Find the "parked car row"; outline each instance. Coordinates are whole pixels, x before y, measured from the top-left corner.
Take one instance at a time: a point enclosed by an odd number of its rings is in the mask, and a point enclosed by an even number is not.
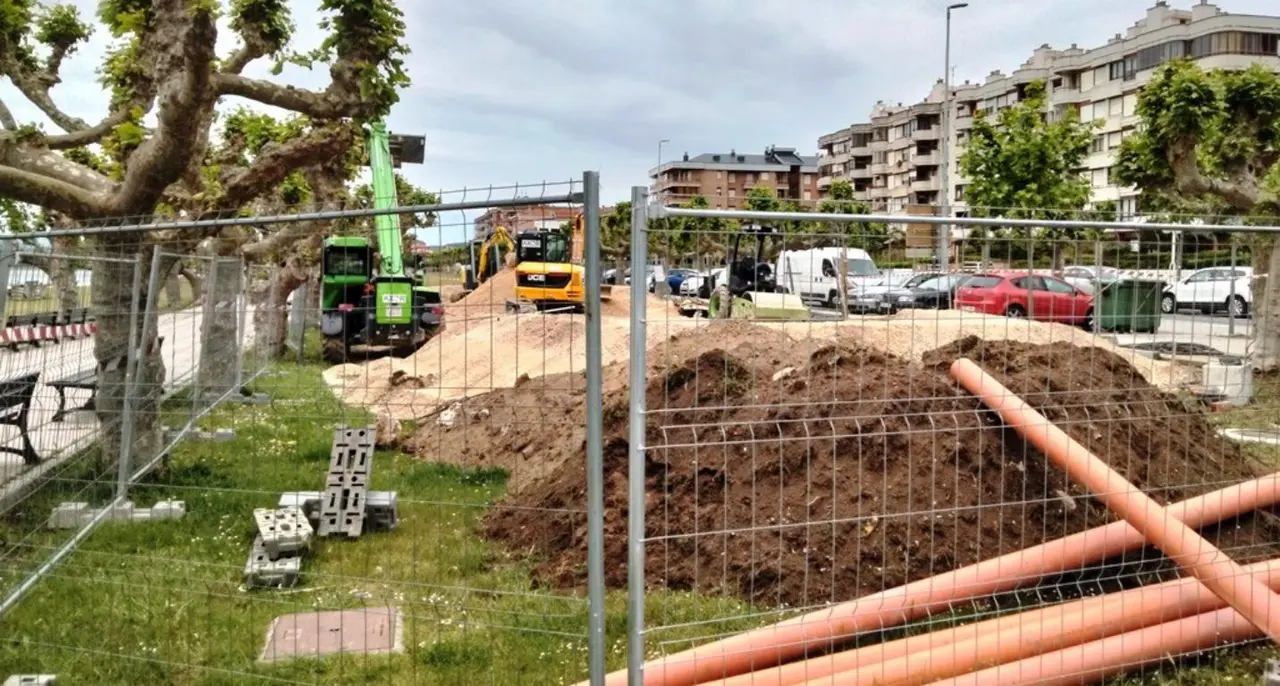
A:
[[[940,273],[882,272],[866,251],[850,248],[816,248],[782,252],[773,267],[779,292],[794,293],[807,303],[835,309],[841,307],[841,261],[843,265],[845,297],[850,312],[891,314],[906,309],[956,309],[1010,317],[1087,324],[1093,315],[1095,291],[1125,279],[1123,272],[1112,267],[1068,266],[1052,274],[1018,272]],[[1166,285],[1160,305],[1164,315],[1188,308],[1205,312],[1225,311],[1233,317],[1245,317],[1251,312],[1253,270],[1248,267],[1213,267],[1188,272],[1177,281]],[[725,267],[700,270],[649,265],[644,271],[650,293],[663,281],[674,296],[709,298],[710,284],[725,280]],[[605,283],[618,283],[615,270],[605,273]],[[631,269],[624,271],[624,282],[630,284]]]

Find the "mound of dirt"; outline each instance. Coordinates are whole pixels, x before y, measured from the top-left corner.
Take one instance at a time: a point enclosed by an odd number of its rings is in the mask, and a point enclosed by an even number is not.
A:
[[[1002,427],[946,375],[946,366],[958,356],[970,356],[1157,500],[1166,504],[1257,475],[1257,469],[1235,445],[1218,437],[1199,409],[1155,388],[1126,361],[1107,351],[1061,343],[1043,346],[963,338],[912,363],[870,348],[832,345],[815,351],[797,367],[747,351],[706,350],[649,378],[646,436],[647,543],[646,574],[664,588],[726,593],[773,606],[802,607],[849,599],[1092,527],[1113,518],[1045,458]],[[585,477],[581,434],[560,437],[526,437],[529,460],[543,450],[560,450],[556,465],[502,501],[485,519],[485,533],[519,555],[532,555],[536,580],[560,588],[585,584]],[[613,587],[626,585],[628,431],[625,387],[605,395],[605,579]],[[1261,516],[1205,532],[1242,562],[1272,556],[1279,531]],[[576,411],[571,402],[548,411]]]
[[[507,300],[515,297],[515,289],[516,283],[515,270],[510,268],[500,270],[457,303],[464,308],[471,307],[478,307],[503,306]]]

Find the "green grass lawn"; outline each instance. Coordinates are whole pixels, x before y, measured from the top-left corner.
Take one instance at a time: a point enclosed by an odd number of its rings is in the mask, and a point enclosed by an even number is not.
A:
[[[274,395],[275,406],[224,406],[205,420],[206,427],[235,427],[236,440],[224,443],[186,443],[177,450],[167,473],[133,490],[133,501],[145,507],[164,497],[185,500],[189,512],[182,521],[123,525],[106,523],[5,619],[0,650],[0,673],[55,673],[70,684],[243,684],[271,682],[341,684],[557,684],[586,677],[586,599],[531,586],[527,568],[477,535],[476,526],[487,505],[504,493],[504,474],[470,471],[419,462],[406,455],[379,451],[374,462],[372,488],[399,492],[401,525],[392,532],[367,534],[357,541],[318,540],[303,564],[303,582],[291,591],[242,590],[242,571],[255,530],[251,509],[273,506],[282,490],[322,490],[334,425],[367,423],[366,414],[343,407],[324,389],[319,367],[288,365],[260,382],[256,390]],[[349,655],[264,666],[255,664],[270,620],[281,613],[386,605],[399,605],[406,617],[404,655],[390,656]],[[98,503],[110,495],[109,478],[96,482],[83,471],[34,496],[0,526],[4,541],[24,543],[6,550],[0,570],[0,588],[8,589],[66,535],[60,532],[32,532],[33,524],[58,502],[73,497]],[[655,594],[649,608],[665,624],[688,623],[696,627],[662,635],[677,638],[740,629],[746,623],[702,623],[704,619],[745,612],[739,603],[678,594]],[[609,598],[610,668],[624,665],[625,599],[616,593]]]

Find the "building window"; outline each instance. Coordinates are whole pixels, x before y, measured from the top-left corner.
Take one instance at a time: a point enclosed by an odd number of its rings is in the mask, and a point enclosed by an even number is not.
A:
[[[716,171],[715,178],[717,179],[721,179],[722,177],[723,172],[721,171]]]
[[[1124,61],[1115,61],[1107,65],[1108,75],[1108,80],[1114,81],[1122,79],[1124,74]]]
[[[1093,138],[1090,151],[1092,153],[1099,153],[1103,151],[1104,145],[1104,136],[1098,135]]]
[[[1278,35],[1254,32],[1226,31],[1207,35],[1191,40],[1189,52],[1191,57],[1196,58],[1221,54],[1262,55],[1274,56],[1278,54]]]
[[[787,197],[786,196],[786,189],[782,188],[775,188],[775,196],[780,199]]]
[[[759,175],[759,181],[766,181],[770,180],[770,172],[761,172]]]
[[[736,173],[734,172],[729,172],[728,177],[728,181],[733,184],[736,180]]]
[[[812,200],[812,192],[807,190],[803,192],[803,199],[807,201]]]
[[[1123,97],[1114,97],[1108,100],[1108,117],[1117,117],[1122,116],[1123,110]]]
[[[1121,198],[1118,204],[1119,220],[1126,220],[1136,216],[1138,211],[1138,196],[1130,196]]]
[[[736,190],[732,188],[731,187],[728,191],[728,197],[731,198],[735,198],[736,196]]]
[[[1110,150],[1119,147],[1122,141],[1122,137],[1121,132],[1112,132],[1107,135],[1107,149]]]
[[[954,191],[954,201],[964,201],[965,195],[965,186],[961,185],[956,185]]]

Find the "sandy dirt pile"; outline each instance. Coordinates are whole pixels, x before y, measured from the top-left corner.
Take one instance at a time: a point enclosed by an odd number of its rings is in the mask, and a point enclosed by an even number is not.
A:
[[[585,329],[583,316],[567,314],[512,314],[504,311],[505,301],[514,295],[514,271],[505,269],[459,302],[446,306],[446,330],[407,359],[386,359],[334,367],[325,373],[327,384],[349,404],[373,408],[402,420],[418,420],[433,415],[464,398],[515,385],[518,379],[585,370]],[[863,346],[910,360],[919,360],[927,353],[971,335],[987,340],[1013,340],[1038,344],[1064,342],[1115,353],[1130,361],[1147,381],[1163,389],[1177,389],[1199,381],[1198,368],[1157,360],[1117,348],[1105,339],[1075,327],[953,311],[904,312],[891,318],[871,317],[838,321],[733,323],[732,334],[726,323],[680,317],[667,302],[649,295],[647,299],[647,343],[655,358],[671,353],[653,347],[673,336],[704,336],[711,345],[730,335],[786,337],[785,347],[797,347],[810,351],[834,343]],[[611,299],[602,305],[603,364],[607,365],[629,359],[631,304],[627,287],[614,287]]]
[[[585,370],[585,318],[574,314],[513,314],[505,311],[505,300],[514,297],[515,279],[514,270],[503,270],[456,303],[446,305],[446,329],[411,356],[403,359],[385,358],[365,363],[338,365],[324,372],[327,385],[348,403],[385,412],[398,419],[409,420],[430,416],[449,407],[455,401],[500,388],[513,388],[519,379]],[[627,288],[614,288],[611,299],[602,305],[602,335],[605,365],[628,357],[630,302]],[[651,296],[647,306],[654,316],[664,316],[669,304]],[[651,331],[651,340],[670,334],[666,329]],[[694,322],[686,319],[685,329]]]
[[[1040,345],[963,338],[910,362],[870,348],[836,344],[808,352],[779,347],[772,333],[679,358],[697,343],[671,341],[673,361],[647,384],[647,534],[662,539],[646,545],[646,573],[661,587],[727,593],[760,603],[798,607],[845,600],[1099,525],[1112,517],[1042,456],[1000,427],[945,374],[951,360],[970,356],[1161,503],[1183,499],[1260,473],[1235,445],[1219,438],[1200,409],[1154,387],[1124,359],[1102,350],[1059,343]],[[564,375],[523,384],[468,402],[466,420],[419,435],[417,441],[461,445],[490,467],[539,463],[485,519],[484,531],[518,556],[531,556],[535,580],[562,588],[584,584],[586,539],[583,435],[569,428],[581,422],[582,395],[566,388],[581,376]],[[628,401],[613,368],[605,404],[606,576],[611,587],[626,585]],[[1205,532],[1242,562],[1274,556],[1278,529],[1261,515]]]

